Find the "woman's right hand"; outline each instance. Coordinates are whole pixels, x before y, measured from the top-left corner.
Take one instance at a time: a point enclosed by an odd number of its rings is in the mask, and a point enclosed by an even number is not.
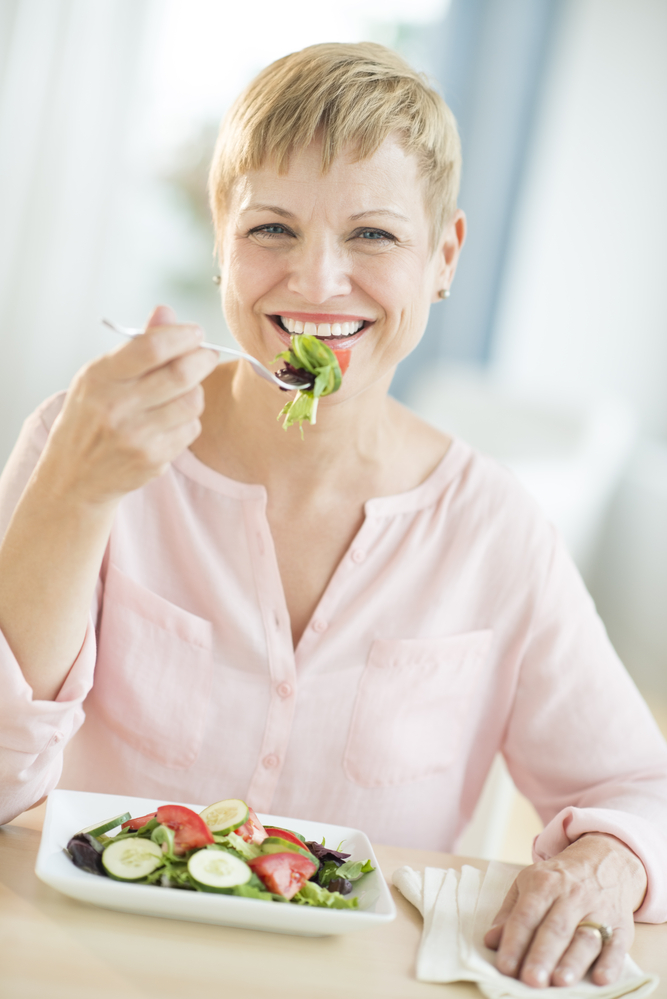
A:
[[[75,376],[67,395],[64,406],[53,428],[42,463],[42,471],[47,473],[51,488],[71,501],[99,504],[117,500],[163,473],[171,462],[199,436],[202,428],[199,419],[204,407],[204,394],[201,382],[218,364],[215,352],[198,347],[204,336],[196,325],[177,325],[173,310],[159,305],[149,320],[145,334],[90,363]]]
[[[91,602],[119,499],[165,471],[171,461],[198,437],[204,401],[201,382],[219,362],[215,352],[198,347],[203,335],[195,325],[176,325],[172,310],[159,306],[150,319],[146,333],[86,366],[74,379],[36,468],[17,505],[0,548],[0,628],[37,700],[54,699],[83,645]]]

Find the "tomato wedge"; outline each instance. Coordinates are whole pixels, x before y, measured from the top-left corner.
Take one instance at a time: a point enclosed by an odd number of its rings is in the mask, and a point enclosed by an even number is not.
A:
[[[300,854],[289,852],[263,855],[247,862],[270,892],[281,895],[289,900],[300,890],[308,879],[315,873],[316,864]]]
[[[309,850],[303,841],[299,839],[296,835],[284,829],[277,827],[268,826],[264,827],[268,837],[277,837],[289,842],[305,850]]]
[[[139,829],[156,816],[155,812],[140,817],[132,818],[123,823],[121,827],[122,829],[126,829],[132,831],[136,831]]]
[[[249,817],[245,824],[236,829],[235,833],[248,843],[261,844],[267,838],[268,834],[253,809],[248,807]]]
[[[342,376],[344,375],[348,368],[351,356],[351,349],[334,349],[334,352],[339,364]]]
[[[177,805],[164,805],[157,809],[156,815],[158,822],[175,830],[174,850],[176,854],[182,855],[190,850],[203,847],[214,842],[213,835],[204,821],[198,814],[185,806]]]

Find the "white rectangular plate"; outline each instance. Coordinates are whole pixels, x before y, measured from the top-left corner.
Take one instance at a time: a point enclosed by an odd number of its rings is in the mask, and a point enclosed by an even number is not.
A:
[[[43,831],[35,871],[42,881],[70,897],[99,906],[127,912],[292,934],[315,936],[351,933],[394,920],[396,912],[389,890],[380,871],[369,838],[362,832],[353,828],[263,814],[259,816],[262,822],[296,830],[308,840],[321,842],[323,837],[335,849],[342,840],[344,851],[351,853],[353,860],[370,859],[376,870],[364,876],[354,894],[358,895],[360,908],[356,910],[330,910],[292,904],[284,904],[224,895],[125,883],[87,873],[75,867],[64,851],[68,840],[80,829],[126,811],[137,817],[155,811],[165,800],[62,790],[56,790],[49,794]],[[199,813],[203,805],[187,805]]]

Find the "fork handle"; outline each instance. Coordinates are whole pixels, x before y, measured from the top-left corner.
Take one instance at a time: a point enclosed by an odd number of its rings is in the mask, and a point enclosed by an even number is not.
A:
[[[121,326],[103,317],[102,323],[109,327],[115,332],[130,338],[135,338],[143,334],[144,330],[136,328],[129,328]],[[229,353],[243,357],[249,357],[243,352],[208,342],[202,342],[199,346],[203,348],[210,349],[219,352]]]

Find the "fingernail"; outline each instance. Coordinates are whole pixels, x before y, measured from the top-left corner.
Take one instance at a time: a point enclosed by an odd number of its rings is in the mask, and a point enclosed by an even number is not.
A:
[[[543,968],[539,968],[528,966],[525,970],[534,977],[539,987],[546,986],[548,979],[547,971]]]
[[[574,974],[572,970],[567,970],[560,973],[560,976],[565,985],[570,986],[574,981]]]

